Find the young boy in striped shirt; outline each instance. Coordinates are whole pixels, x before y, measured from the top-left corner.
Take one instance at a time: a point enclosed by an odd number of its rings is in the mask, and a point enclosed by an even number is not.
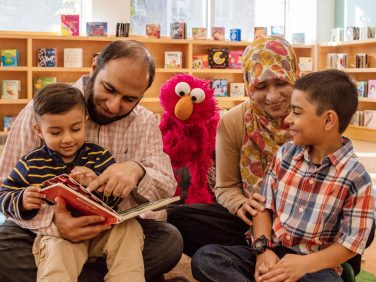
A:
[[[287,143],[278,150],[260,191],[266,197],[265,210],[253,218],[253,236],[255,240],[250,249],[256,254],[255,277],[256,281],[342,281],[340,276],[341,264],[357,254],[362,254],[373,223],[374,200],[370,177],[356,157],[350,140],[342,136],[357,108],[358,103],[356,87],[345,72],[334,70],[328,70],[305,75],[296,82],[291,100],[291,111],[284,121],[289,124],[293,142]]]
[[[85,142],[85,125],[87,118],[85,98],[78,89],[65,84],[51,84],[43,88],[33,100],[33,105],[36,118],[35,131],[46,144],[41,148],[37,149],[22,157],[3,184],[0,193],[0,201],[2,212],[21,226],[23,221],[36,218],[48,208],[65,208],[63,200],[57,198],[57,206],[48,206],[44,201],[45,195],[41,193],[42,182],[56,176],[64,173],[68,174],[83,185],[87,186],[108,167],[115,163],[113,156],[104,148],[94,144]],[[108,271],[106,279],[113,281],[144,281],[144,269],[142,253],[144,237],[141,226],[134,218],[112,227],[107,225],[107,230],[90,240],[74,243],[59,237],[55,237],[44,234],[43,229],[37,227],[32,231],[40,235],[34,240],[33,251],[38,269],[37,280],[66,281],[76,281],[85,262],[91,257],[106,256]],[[98,196],[112,207],[116,208],[120,198],[102,194]]]

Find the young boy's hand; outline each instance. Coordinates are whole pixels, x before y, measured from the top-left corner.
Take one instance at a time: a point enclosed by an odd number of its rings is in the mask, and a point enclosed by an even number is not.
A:
[[[92,170],[86,167],[81,166],[77,166],[71,171],[70,176],[71,177],[77,181],[82,185],[86,187],[94,180],[98,177],[97,176],[96,173]]]
[[[41,189],[40,187],[30,186],[24,191],[22,197],[22,201],[23,209],[25,210],[40,209],[41,205],[46,197],[46,195],[41,193]]]
[[[305,262],[304,257],[306,256],[291,254],[287,254],[276,264],[274,266],[270,271],[266,273],[261,275],[257,281],[269,282],[290,281],[297,281],[303,276],[307,273],[307,265],[303,262]]]
[[[278,263],[279,259],[278,257],[272,250],[266,249],[265,252],[257,256],[256,264],[255,269],[255,273],[254,277],[256,281],[265,281],[262,279],[260,279],[261,276],[269,272],[273,267],[275,265]]]

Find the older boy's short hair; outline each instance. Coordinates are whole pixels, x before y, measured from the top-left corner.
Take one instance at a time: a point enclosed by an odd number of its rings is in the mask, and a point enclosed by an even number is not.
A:
[[[297,80],[294,88],[308,93],[310,101],[317,104],[316,114],[320,115],[327,110],[333,110],[337,113],[339,121],[339,132],[343,133],[349,124],[352,117],[358,107],[358,95],[356,85],[351,80],[349,76],[343,71],[331,69],[332,70],[327,70],[310,73]]]
[[[86,104],[85,99],[80,90],[75,87],[66,84],[58,83],[52,83],[54,84],[49,84],[42,88],[38,93],[33,99],[33,105],[34,111],[37,116],[41,116],[45,114],[59,114],[64,113],[68,111],[77,106],[82,107],[82,110],[86,113]]]

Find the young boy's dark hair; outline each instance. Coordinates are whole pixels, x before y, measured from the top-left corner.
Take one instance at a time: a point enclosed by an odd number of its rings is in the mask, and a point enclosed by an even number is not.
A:
[[[353,115],[356,111],[358,106],[358,95],[356,85],[351,80],[349,76],[343,71],[331,69],[332,70],[327,70],[310,73],[297,80],[294,88],[298,90],[305,91],[310,95],[309,100],[317,105],[316,115],[320,115],[327,110],[333,110],[337,113],[339,121],[339,133],[343,133],[347,127]]]
[[[49,84],[42,88],[36,96],[34,97],[33,102],[34,111],[38,117],[48,113],[53,114],[59,114],[64,113],[70,110],[74,107],[78,106],[82,107],[83,110],[86,114],[86,104],[85,99],[80,90],[74,87],[67,84],[59,83],[52,83],[54,84]]]

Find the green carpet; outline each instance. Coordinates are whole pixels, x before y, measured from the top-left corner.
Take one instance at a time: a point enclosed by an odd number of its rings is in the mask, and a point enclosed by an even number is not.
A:
[[[361,271],[356,277],[356,282],[376,282],[376,276],[372,274],[365,271]]]

